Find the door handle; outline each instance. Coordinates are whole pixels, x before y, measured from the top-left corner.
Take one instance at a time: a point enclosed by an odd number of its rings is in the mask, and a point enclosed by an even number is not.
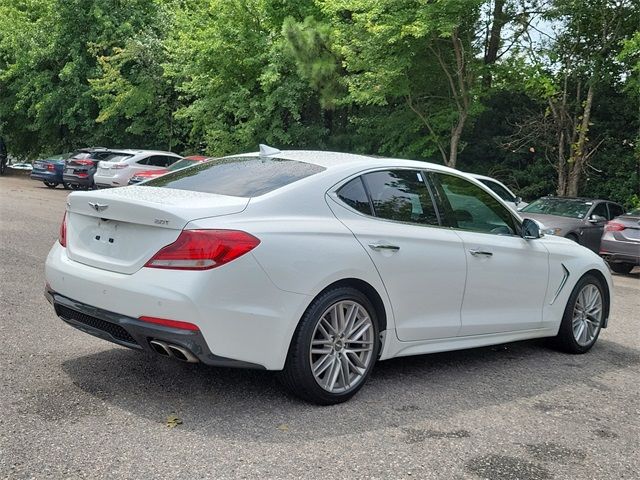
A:
[[[472,249],[468,251],[474,256],[484,255],[485,256],[491,256],[494,254],[491,252],[478,249]]]
[[[395,245],[390,244],[376,243],[371,243],[367,245],[372,249],[376,251],[384,250],[397,251],[401,248],[400,247]]]

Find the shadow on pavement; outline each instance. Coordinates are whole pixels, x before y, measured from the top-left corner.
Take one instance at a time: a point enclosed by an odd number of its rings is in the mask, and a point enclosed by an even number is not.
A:
[[[529,398],[559,388],[582,384],[607,391],[606,386],[593,381],[594,377],[605,372],[640,364],[640,352],[602,339],[589,354],[578,356],[563,354],[546,347],[544,341],[528,341],[492,347],[396,359],[378,363],[366,387],[350,402],[332,407],[318,407],[301,402],[285,394],[280,387],[273,372],[215,368],[181,363],[119,348],[64,361],[62,368],[79,390],[63,396],[48,396],[49,402],[58,400],[72,404],[53,409],[73,414],[76,407],[78,415],[100,415],[106,406],[119,408],[137,417],[163,424],[168,414],[174,413],[184,421],[180,428],[205,435],[244,441],[300,442],[312,435],[316,439],[393,427],[410,426],[416,422],[446,418],[457,413]]]

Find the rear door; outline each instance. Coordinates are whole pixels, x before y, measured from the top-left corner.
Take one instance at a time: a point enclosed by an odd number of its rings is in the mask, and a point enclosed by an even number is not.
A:
[[[370,172],[351,180],[342,186],[330,196],[335,203],[329,202],[335,214],[354,234],[374,263],[380,275],[392,304],[398,338],[403,341],[412,341],[453,337],[457,335],[460,328],[460,309],[462,302],[466,272],[465,256],[462,242],[455,232],[447,228],[441,228],[438,214],[434,206],[432,195],[425,181],[424,172],[412,169],[392,169]]]
[[[463,177],[436,172],[431,174],[435,185],[435,191],[448,223],[463,242],[467,268],[466,283],[461,312],[461,336],[489,334],[541,328],[543,307],[549,274],[548,251],[540,241],[526,240],[519,235],[520,224],[510,210],[481,188]]]

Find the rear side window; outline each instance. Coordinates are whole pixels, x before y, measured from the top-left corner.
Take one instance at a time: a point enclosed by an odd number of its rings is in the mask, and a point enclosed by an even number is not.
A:
[[[322,171],[323,167],[298,161],[273,158],[247,157],[234,157],[214,160],[197,165],[191,168],[179,170],[146,182],[144,186],[171,188],[176,189],[241,197],[252,197],[262,195]]]
[[[438,217],[430,194],[420,171],[412,170],[391,170],[374,172],[362,176],[370,194],[376,217],[397,221],[430,225],[439,225]]]
[[[368,215],[372,215],[371,206],[365,189],[361,177],[358,177],[344,185],[337,193],[338,197],[345,203],[360,212]]]
[[[610,203],[608,204],[609,208],[609,212],[610,214],[609,219],[612,219],[616,217],[624,214],[624,211],[622,207],[616,204]]]

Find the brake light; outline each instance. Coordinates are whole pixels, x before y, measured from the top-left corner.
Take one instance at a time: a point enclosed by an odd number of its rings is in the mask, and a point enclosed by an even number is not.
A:
[[[83,178],[88,177],[89,174],[87,173],[77,173],[77,176]]]
[[[66,235],[67,231],[66,218],[66,211],[65,211],[60,228],[59,233],[59,239],[58,239],[61,246],[66,247]]]
[[[154,317],[142,316],[138,319],[145,322],[157,324],[173,328],[181,329],[185,330],[198,331],[199,329],[197,326],[191,323],[187,322],[172,320]]]
[[[247,253],[259,245],[260,240],[246,232],[231,230],[183,230],[175,242],[162,248],[146,263],[144,267],[181,270],[205,270],[215,268],[230,262]]]
[[[52,164],[47,164],[47,170],[50,171],[55,171],[55,166]]]
[[[79,164],[77,165],[93,166],[94,162],[93,160],[83,159],[76,159],[78,160],[74,160],[74,163]]]
[[[625,225],[621,223],[613,221],[610,221],[605,225],[604,230],[607,231],[621,231],[626,229]]]

